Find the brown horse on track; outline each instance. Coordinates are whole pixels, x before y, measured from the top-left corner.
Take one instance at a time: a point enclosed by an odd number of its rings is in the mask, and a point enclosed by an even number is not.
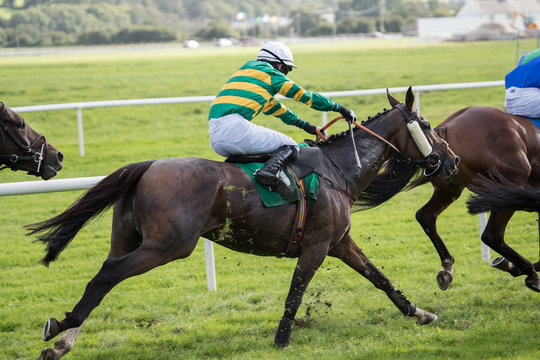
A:
[[[465,187],[471,188],[479,178],[488,177],[494,170],[507,179],[519,184],[527,183],[536,188],[540,187],[540,130],[529,119],[512,115],[498,109],[489,107],[468,107],[455,112],[434,129],[440,137],[446,140],[460,159],[457,174],[448,179],[434,178],[421,178],[411,184],[409,188],[421,185],[431,181],[434,191],[429,201],[417,211],[416,218],[434,245],[440,257],[443,268],[437,275],[437,281],[440,288],[445,291],[452,281],[454,259],[449,252],[437,231],[436,222],[439,215],[460,196]],[[492,211],[489,220],[481,238],[484,243],[514,264],[526,276],[525,285],[535,291],[540,291],[540,281],[536,272],[540,267],[540,262],[533,264],[514,250],[504,242],[504,231],[514,211]],[[376,187],[379,181],[375,179],[369,187]]]
[[[29,175],[34,175],[47,180],[55,176],[62,167],[63,154],[50,144],[46,140],[44,136],[37,133],[26,123],[24,119],[3,103],[0,101],[0,170],[8,168],[14,170],[20,170],[27,171]]]
[[[251,179],[237,165],[197,158],[179,158],[143,162],[122,167],[92,188],[60,215],[29,227],[33,233],[49,231],[39,238],[47,245],[47,254],[43,260],[44,264],[54,261],[86,222],[114,204],[110,253],[98,273],[88,284],[81,300],[61,322],[53,318],[46,322],[43,333],[44,340],[50,340],[61,332],[69,330],[54,346],[43,350],[42,359],[57,359],[70,350],[84,321],[110,290],[121,281],[172,261],[190,256],[201,236],[234,250],[262,256],[283,256],[289,241],[296,210],[294,203],[273,207],[264,207]],[[415,95],[409,87],[405,105],[387,93],[391,108],[365,122],[365,127],[385,138],[401,151],[397,152],[386,143],[359,128],[354,128],[352,135],[361,159],[361,167],[357,167],[349,131],[330,137],[327,141],[315,145],[323,154],[317,171],[321,176],[316,202],[310,203],[303,240],[282,317],[275,336],[275,346],[280,348],[289,345],[292,324],[308,284],[327,255],[338,258],[365,277],[385,293],[404,315],[415,317],[420,325],[435,321],[436,316],[417,307],[406,299],[383,273],[372,264],[350,237],[352,198],[359,196],[387,160],[402,156],[414,163],[438,169],[438,176],[445,178],[454,174],[458,160],[447,145],[418,113],[412,110]],[[407,125],[417,128],[424,141],[432,147],[433,152],[422,155],[411,138]],[[406,174],[399,188],[388,188],[394,194],[403,188],[415,172]],[[399,161],[385,166],[394,175],[400,172]]]

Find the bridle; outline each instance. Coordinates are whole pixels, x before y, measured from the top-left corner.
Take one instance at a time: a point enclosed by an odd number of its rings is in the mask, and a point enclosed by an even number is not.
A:
[[[22,149],[24,155],[18,155],[14,153],[7,155],[0,155],[0,171],[9,168],[14,171],[18,170],[17,164],[22,161],[33,160],[36,164],[36,172],[29,171],[30,174],[40,176],[44,170],[42,166],[42,163],[48,152],[48,144],[44,136],[40,134],[29,144],[23,139],[11,133],[6,125],[0,122],[0,144],[5,144],[6,136],[20,149]],[[39,152],[32,150],[32,146],[41,139],[44,141]]]
[[[445,160],[448,155],[448,151],[449,147],[448,143],[442,138],[441,141],[432,146],[429,154],[422,154],[426,157],[420,160],[416,160],[406,157],[406,162],[416,164],[417,166],[424,167],[423,173],[425,177],[431,177],[436,175],[440,171],[443,160]],[[411,114],[407,114],[404,104],[397,104],[395,107],[399,109],[404,117],[407,124],[412,124],[415,119],[419,117],[418,111],[414,110]],[[442,160],[439,154],[434,151],[442,145],[445,145],[444,157]],[[409,140],[412,136],[409,129],[405,148],[404,151],[405,152],[409,144]],[[405,157],[405,155],[400,152],[401,155]]]
[[[436,144],[431,148],[431,152],[424,157],[426,158],[419,160],[415,160],[411,158],[404,153],[408,146],[409,140],[412,136],[409,130],[405,148],[403,151],[399,150],[396,146],[380,135],[361,124],[355,121],[351,122],[347,121],[349,125],[351,136],[355,151],[355,157],[358,167],[361,167],[356,147],[352,128],[352,124],[371,134],[388,145],[402,157],[405,162],[414,164],[421,167],[424,167],[424,176],[429,177],[435,176],[440,170],[443,162],[439,154],[434,151],[444,144],[446,148],[444,155],[445,159],[448,154],[448,143],[444,140]],[[417,110],[414,110],[411,114],[407,113],[403,104],[398,104],[393,107],[399,109],[403,116],[407,124],[412,124],[419,115]],[[316,130],[318,138],[325,140],[327,139],[323,132],[337,121],[344,118],[342,116],[338,116],[320,129]]]

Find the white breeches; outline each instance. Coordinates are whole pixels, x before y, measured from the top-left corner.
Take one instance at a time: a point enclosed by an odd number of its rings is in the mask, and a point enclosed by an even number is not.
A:
[[[531,118],[540,118],[540,88],[521,88],[511,87],[506,90],[505,104],[507,108],[507,112],[513,114]]]
[[[281,146],[286,145],[294,146],[298,150],[299,146],[292,138],[281,133],[252,123],[238,114],[231,114],[222,117],[209,120],[209,136],[211,145],[215,152],[220,155],[226,157],[233,155],[251,155],[271,153]]]

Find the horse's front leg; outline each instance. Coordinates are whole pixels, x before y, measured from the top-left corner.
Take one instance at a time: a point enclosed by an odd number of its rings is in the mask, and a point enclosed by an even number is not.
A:
[[[277,348],[283,348],[289,345],[292,327],[295,316],[301,304],[304,293],[309,283],[320,266],[325,259],[328,248],[328,244],[318,244],[303,249],[300,255],[295,269],[285,304],[285,310],[282,318],[280,322],[275,336],[274,345]]]
[[[450,285],[453,280],[453,269],[454,259],[445,245],[437,231],[436,222],[440,214],[459,197],[464,187],[458,185],[452,186],[448,186],[443,188],[434,184],[434,191],[429,201],[420,209],[416,212],[416,219],[422,227],[426,234],[430,239],[439,254],[443,269],[438,272],[437,279],[437,284],[441,290],[446,290]]]
[[[388,278],[366,257],[362,251],[353,240],[350,235],[346,235],[344,239],[330,250],[328,255],[338,258],[365,277],[375,285],[375,287],[385,292],[386,294],[396,306],[405,316],[416,317],[417,321],[420,325],[428,324],[436,320],[437,316],[427,311],[421,309],[417,307],[407,299],[400,291],[396,289]]]
[[[537,222],[538,224],[539,244],[539,260],[540,258],[540,212],[536,214],[538,215],[538,220]],[[540,259],[538,262],[534,263],[535,270],[538,272],[539,270],[540,272]]]

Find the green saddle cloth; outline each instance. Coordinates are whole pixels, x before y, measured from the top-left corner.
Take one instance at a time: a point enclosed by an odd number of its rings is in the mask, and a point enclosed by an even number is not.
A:
[[[299,201],[301,198],[301,192],[298,187],[296,178],[288,169],[284,169],[283,173],[288,177],[294,189],[295,195],[290,199],[284,199],[282,196],[275,192],[270,191],[267,186],[263,185],[256,181],[254,175],[255,171],[263,167],[264,163],[234,163],[249,175],[256,187],[260,197],[266,207],[272,207],[282,205],[287,203]],[[318,177],[314,172],[304,177],[304,182],[306,197],[315,201],[319,184]]]

